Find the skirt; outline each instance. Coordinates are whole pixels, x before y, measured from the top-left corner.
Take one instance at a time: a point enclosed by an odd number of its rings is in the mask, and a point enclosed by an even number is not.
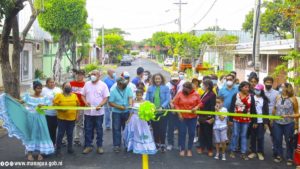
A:
[[[28,129],[30,133],[29,139],[28,140],[25,145],[26,149],[26,152],[30,152],[37,151],[42,154],[46,154],[46,155],[54,153],[54,146],[52,142],[50,137],[46,119],[45,116],[37,113],[28,113],[27,117],[28,123]]]
[[[125,146],[127,147],[127,151],[133,151],[133,153],[138,154],[155,154],[157,151],[150,129],[150,128],[147,122],[140,119],[139,118],[137,114],[133,114],[130,119],[128,123],[126,124],[123,135]]]

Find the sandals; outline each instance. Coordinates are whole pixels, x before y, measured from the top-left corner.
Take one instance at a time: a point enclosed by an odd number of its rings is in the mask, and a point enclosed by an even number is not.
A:
[[[34,161],[33,155],[32,154],[28,154],[27,156],[27,160],[30,161]]]
[[[180,151],[179,155],[182,157],[186,156],[185,155],[185,151]]]

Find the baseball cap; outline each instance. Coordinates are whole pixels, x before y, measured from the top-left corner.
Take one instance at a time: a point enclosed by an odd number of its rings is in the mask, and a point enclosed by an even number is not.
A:
[[[264,85],[260,84],[257,84],[255,87],[256,90],[260,90],[260,91],[264,89]]]
[[[127,82],[127,80],[121,77],[118,77],[116,80],[117,83],[126,84]]]
[[[123,73],[122,71],[121,77],[126,78],[130,78],[130,76],[129,72],[125,71]]]
[[[176,72],[175,72],[171,74],[171,80],[179,80],[179,74]]]

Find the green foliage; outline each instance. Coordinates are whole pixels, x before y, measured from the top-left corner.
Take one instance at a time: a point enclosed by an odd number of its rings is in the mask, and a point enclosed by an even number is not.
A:
[[[109,54],[111,56],[115,57],[124,53],[124,49],[125,41],[123,37],[121,35],[117,34],[108,34],[104,36],[105,48],[105,52]],[[98,36],[96,42],[98,46],[101,46],[102,44],[102,36]]]
[[[14,5],[14,1],[10,0],[1,0],[0,3],[0,22],[4,17],[8,17],[8,16]]]
[[[45,76],[42,70],[36,69],[35,70],[34,74],[35,76],[34,75],[35,79],[44,79],[45,77]]]
[[[298,74],[300,71],[300,66],[295,66],[289,67],[288,64],[289,61],[298,62],[299,64],[300,60],[300,52],[295,50],[292,51],[288,53],[290,54],[281,57],[281,58],[284,62],[276,67],[274,72],[272,75],[273,77],[277,77],[280,73],[284,72],[288,74],[289,73],[295,74],[294,75],[293,77],[287,77],[289,82],[291,82],[298,88],[300,85],[300,77]],[[298,94],[300,94],[299,92]]]
[[[84,0],[46,0],[48,1],[44,1],[44,12],[40,13],[38,17],[38,19],[40,26],[44,28],[47,31],[54,35],[60,35],[62,32],[67,31],[74,33],[78,30],[81,29],[86,22],[87,16],[87,12],[85,7],[86,1]]]
[[[100,69],[101,65],[100,67],[99,65],[96,61],[96,63],[93,63],[85,65],[84,69],[86,72],[87,73],[88,73],[94,70],[99,69]]]
[[[261,25],[261,33],[273,34],[277,34],[279,36],[283,38],[286,38],[288,34],[293,34],[293,23],[291,18],[289,17],[285,17],[283,12],[281,12],[281,10],[284,5],[284,3],[280,0],[274,0],[272,1],[265,1],[262,6],[264,10],[260,10],[262,11],[261,16],[260,27]],[[243,30],[253,32],[253,16],[254,10],[252,9],[246,16],[243,25]]]
[[[131,55],[135,56],[139,54],[139,52],[131,52]]]

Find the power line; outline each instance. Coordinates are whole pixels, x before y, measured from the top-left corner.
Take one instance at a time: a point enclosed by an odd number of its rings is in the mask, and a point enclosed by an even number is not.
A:
[[[194,23],[194,25],[191,29],[191,30],[197,26],[209,13],[214,6],[216,4],[217,0],[215,0],[208,10],[207,11],[203,16],[198,22]]]
[[[167,22],[153,25],[152,25],[140,27],[126,28],[123,29],[125,30],[132,30],[147,29],[156,27],[163,26],[171,24],[176,23],[177,19]]]

